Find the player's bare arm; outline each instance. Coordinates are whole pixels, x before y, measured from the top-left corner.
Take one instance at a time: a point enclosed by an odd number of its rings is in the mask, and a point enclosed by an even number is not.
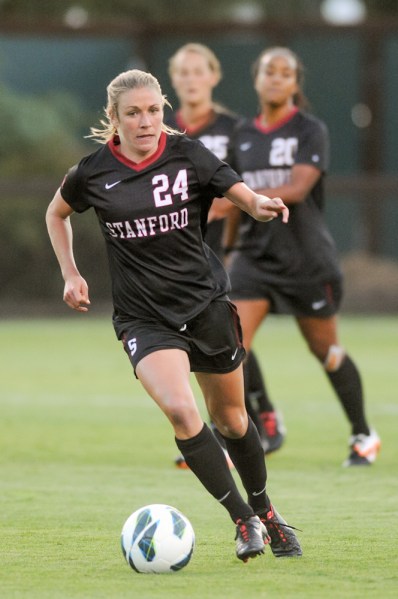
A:
[[[297,164],[292,167],[291,172],[290,182],[274,188],[264,188],[255,190],[258,193],[270,197],[283,197],[286,204],[296,204],[304,201],[321,176],[321,171],[317,168],[308,164]]]
[[[255,190],[257,194],[269,198],[274,198],[283,197],[285,203],[289,205],[303,202],[320,177],[322,171],[311,165],[303,164],[293,165],[291,172],[291,177],[289,183],[273,188],[263,188]],[[225,198],[215,198],[212,206],[209,212],[209,220],[214,220],[231,216],[233,209],[230,202],[226,201]]]
[[[73,253],[73,237],[70,216],[73,212],[72,208],[64,201],[59,190],[58,190],[48,208],[46,215],[46,221],[49,234],[52,244],[60,266],[65,283],[63,299],[68,306],[73,309],[80,312],[87,312],[90,303],[88,295],[88,287],[86,282],[80,274],[76,265]]]
[[[288,223],[289,214],[289,210],[281,198],[277,197],[270,198],[252,191],[246,184],[240,182],[232,186],[224,195],[242,210],[246,212],[257,220],[265,222],[272,220],[281,214],[283,223]]]

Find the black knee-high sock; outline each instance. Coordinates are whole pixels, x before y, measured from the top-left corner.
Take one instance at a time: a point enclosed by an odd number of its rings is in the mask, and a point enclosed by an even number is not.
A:
[[[250,400],[254,400],[258,403],[258,412],[273,412],[275,409],[268,395],[265,385],[263,375],[256,357],[252,349],[248,354],[244,366],[244,375],[247,380],[247,393]]]
[[[237,487],[227,464],[224,453],[220,445],[205,423],[199,435],[186,440],[175,439],[178,447],[185,459],[188,466],[208,491],[214,497],[226,508],[235,523],[239,518],[245,519],[253,515],[253,510],[243,499]]]
[[[211,421],[210,424],[211,431],[212,431],[220,445],[225,449],[226,449],[226,446],[224,438],[218,430],[215,424]]]
[[[244,394],[246,410],[248,414],[253,422],[258,432],[259,436],[262,441],[263,449],[264,453],[268,447],[268,442],[266,438],[262,422],[260,418],[258,410],[256,409],[250,396],[249,387],[250,383],[250,379],[245,366],[243,366],[244,372]]]
[[[243,437],[238,439],[232,439],[224,437],[228,452],[240,476],[243,485],[248,495],[248,502],[255,512],[263,512],[265,508],[269,508],[269,501],[267,506],[266,486],[267,474],[263,451],[257,429],[249,416],[249,423],[247,431]]]
[[[352,435],[363,433],[368,435],[370,432],[366,419],[364,409],[363,391],[359,372],[353,361],[346,355],[340,367],[334,372],[325,371],[335,391],[352,426]]]

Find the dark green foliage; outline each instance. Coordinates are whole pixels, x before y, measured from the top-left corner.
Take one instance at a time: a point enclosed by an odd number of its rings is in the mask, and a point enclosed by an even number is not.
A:
[[[9,305],[12,301],[15,305],[41,302],[45,304],[54,303],[54,308],[62,307],[62,298],[63,282],[58,264],[51,246],[45,223],[45,212],[62,178],[54,184],[53,189],[49,184],[47,197],[39,197],[35,192],[30,196],[22,197],[3,202],[0,223],[0,237],[2,241],[2,252],[0,252],[0,270],[2,283],[0,287],[0,302]],[[84,215],[71,217],[73,223],[76,259],[82,274],[87,279],[94,302],[108,301],[110,294],[110,286],[104,245],[94,213],[90,211]]]
[[[84,113],[73,96],[65,93],[53,92],[42,97],[18,95],[3,86],[0,90],[0,129],[5,140],[0,149],[0,178],[5,185],[8,180],[10,189],[16,186],[27,187],[23,184],[29,181],[27,193],[25,188],[20,195],[2,190],[2,213],[0,221],[0,233],[3,248],[0,254],[0,268],[1,278],[0,297],[2,301],[41,301],[56,297],[61,301],[63,284],[58,265],[51,247],[44,220],[47,207],[68,168],[93,149],[93,145],[85,141],[79,128],[92,119]],[[106,296],[109,288],[108,283],[103,245],[100,241],[98,224],[88,215],[78,220],[75,233],[78,260],[91,281],[95,295]]]
[[[14,177],[20,175],[26,176],[33,175],[48,175],[63,171],[81,157],[86,149],[79,128],[87,118],[72,95],[58,92],[48,94],[42,97],[17,94],[4,86],[0,86],[0,129],[2,133],[2,139],[7,141],[0,147],[0,176]]]

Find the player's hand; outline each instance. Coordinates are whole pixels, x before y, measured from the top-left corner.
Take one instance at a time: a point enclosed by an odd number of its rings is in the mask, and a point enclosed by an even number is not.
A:
[[[256,204],[254,218],[261,221],[266,222],[272,220],[282,214],[282,221],[287,224],[289,217],[289,210],[281,198],[270,198],[260,195],[256,195]]]
[[[90,304],[88,293],[88,286],[85,280],[80,276],[75,276],[65,281],[64,294],[63,299],[68,306],[73,309],[80,312],[87,312]]]

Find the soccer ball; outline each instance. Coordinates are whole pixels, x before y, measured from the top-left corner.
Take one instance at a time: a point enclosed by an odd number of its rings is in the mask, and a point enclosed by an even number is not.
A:
[[[178,571],[185,567],[191,559],[195,543],[195,535],[191,524],[187,518],[175,508],[164,504],[152,504],[141,508],[130,515],[123,526],[121,536],[121,548],[127,562],[134,571],[141,573],[169,573]]]

